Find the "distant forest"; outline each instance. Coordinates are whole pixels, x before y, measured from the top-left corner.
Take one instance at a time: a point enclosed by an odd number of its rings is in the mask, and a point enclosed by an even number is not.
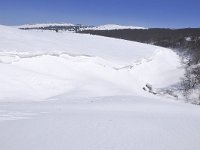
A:
[[[195,28],[175,29],[171,29],[155,28],[151,28],[149,29],[133,29],[113,30],[89,30],[77,31],[80,33],[86,33],[94,35],[98,35],[103,36],[117,38],[144,43],[151,44],[164,47],[173,49],[185,55],[190,58],[191,63],[196,64],[200,63],[200,28]]]
[[[65,25],[67,26],[61,25],[51,25],[43,27],[22,27],[19,29],[26,30],[44,30],[57,31],[55,32],[62,31],[73,31],[77,32],[81,30],[87,28],[92,27],[94,26],[87,26],[79,24],[75,24],[77,25]]]

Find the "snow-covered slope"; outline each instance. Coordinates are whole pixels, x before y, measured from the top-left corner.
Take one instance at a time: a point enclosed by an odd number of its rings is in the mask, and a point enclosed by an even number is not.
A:
[[[200,146],[200,110],[198,106],[191,105],[153,95],[146,92],[142,89],[145,84],[149,83],[158,88],[169,86],[179,81],[183,74],[183,70],[179,68],[181,64],[178,56],[171,50],[155,46],[122,40],[67,32],[59,33],[49,31],[29,30],[25,31],[10,27],[0,26],[0,141],[0,149],[5,150],[64,150],[68,149],[73,150],[173,150],[199,150]]]
[[[126,26],[114,24],[105,24],[107,25],[102,25],[90,28],[86,28],[86,30],[112,30],[127,29],[147,29],[143,27],[131,26]]]
[[[63,94],[67,96],[100,96],[123,95],[145,95],[146,93],[141,89],[147,83],[153,84],[154,87],[161,88],[178,82],[183,72],[178,68],[180,65],[179,58],[175,53],[168,49],[140,43],[116,39],[73,33],[57,33],[49,31],[24,31],[9,27],[1,26],[0,29],[0,68],[2,72],[0,75],[0,88],[2,92],[0,95],[0,101],[17,100],[39,100],[44,99],[58,95]]]

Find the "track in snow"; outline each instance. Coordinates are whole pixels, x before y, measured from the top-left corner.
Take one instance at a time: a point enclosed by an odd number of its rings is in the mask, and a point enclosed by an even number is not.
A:
[[[168,99],[162,99],[127,96],[116,96],[112,97],[101,97],[91,98],[71,99],[63,97],[56,98],[52,101],[30,103],[4,103],[0,105],[0,149],[9,150],[36,150],[61,150],[68,149],[75,150],[80,149],[85,150],[89,150],[93,149],[98,150],[103,150],[108,149],[119,150],[123,149],[130,150],[134,149],[141,150],[156,150],[154,149],[164,150],[168,149],[173,150],[180,150],[187,149],[198,150],[200,146],[199,140],[200,136],[200,110],[198,106],[195,106],[172,101]],[[7,121],[5,119],[6,112],[8,114]],[[6,110],[5,113],[1,111]]]

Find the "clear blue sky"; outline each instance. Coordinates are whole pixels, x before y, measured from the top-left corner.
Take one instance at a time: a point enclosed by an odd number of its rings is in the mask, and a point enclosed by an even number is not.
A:
[[[16,25],[30,23],[40,23],[59,22],[76,23],[96,25],[103,24],[111,23],[127,25],[132,25],[148,27],[171,27],[175,28],[184,27],[200,27],[200,0],[0,0],[0,24],[9,25]]]

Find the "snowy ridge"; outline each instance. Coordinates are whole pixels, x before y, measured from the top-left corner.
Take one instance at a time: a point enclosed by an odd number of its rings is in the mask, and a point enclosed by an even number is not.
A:
[[[114,24],[105,24],[107,25],[102,25],[90,28],[86,28],[85,30],[113,30],[128,29],[147,29],[143,27],[131,26],[126,26]]]

